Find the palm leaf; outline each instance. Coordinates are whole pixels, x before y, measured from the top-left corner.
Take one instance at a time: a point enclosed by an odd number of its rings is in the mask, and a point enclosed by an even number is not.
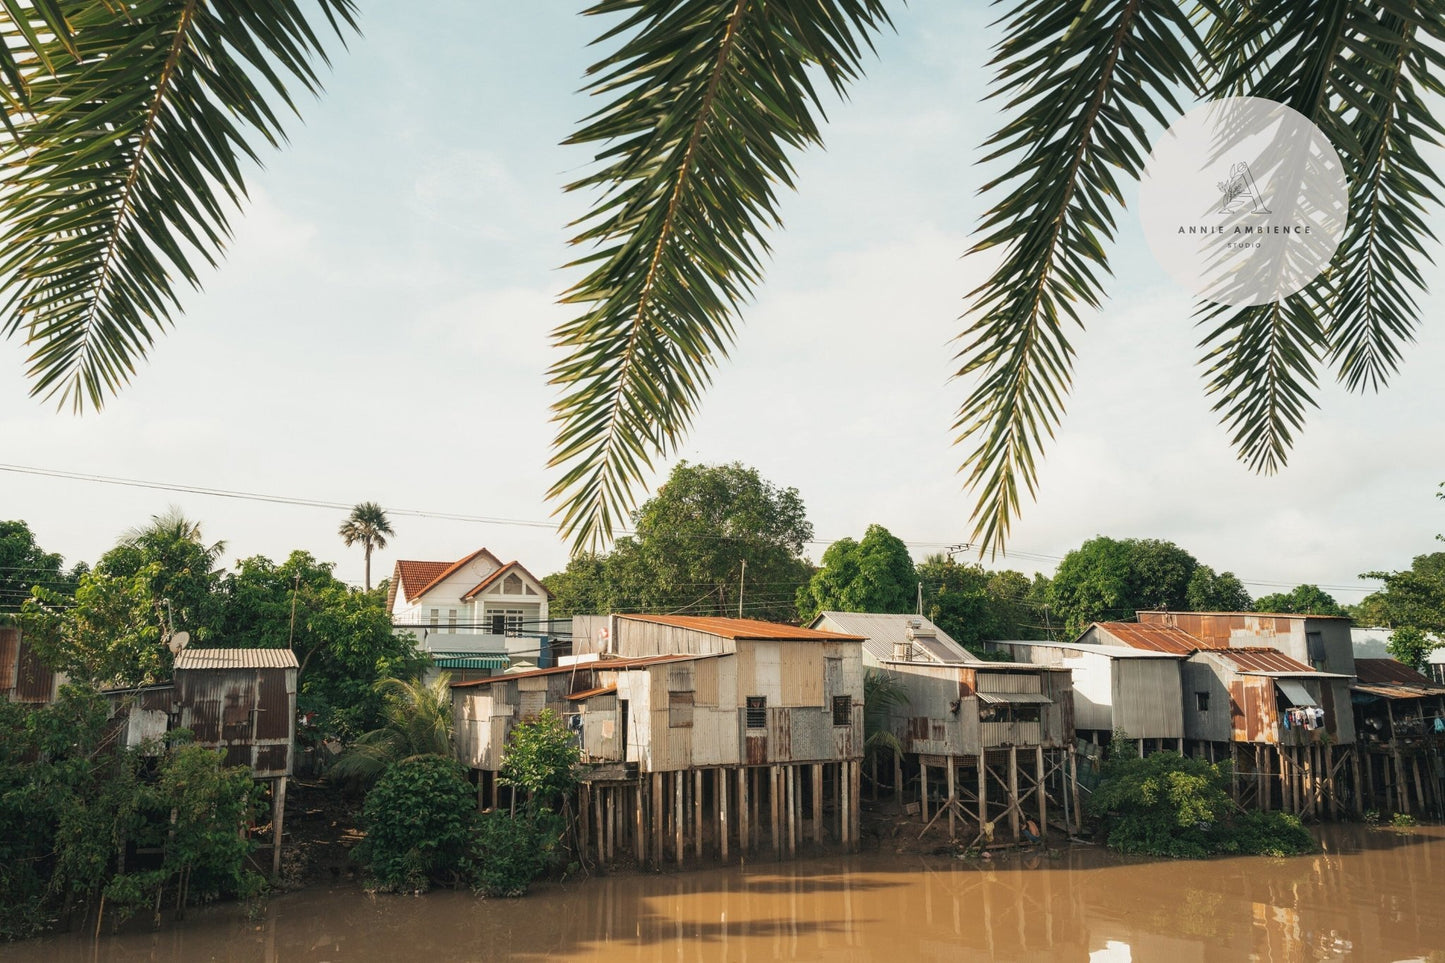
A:
[[[276,107],[294,110],[287,79],[314,93],[320,85],[312,62],[326,59],[321,41],[298,0],[139,0],[122,5],[103,0],[32,4],[30,21],[19,3],[0,8],[5,38],[34,35],[33,20],[49,24],[59,10],[70,33],[40,35],[12,59],[21,83],[10,82],[9,135],[0,142],[0,160],[9,190],[0,201],[5,336],[22,335],[28,346],[32,393],[74,408],[97,407],[132,376],[136,364],[178,309],[177,277],[198,287],[197,258],[214,265],[229,234],[228,217],[245,192],[241,163],[258,159],[251,140],[277,144],[283,136]],[[315,0],[331,31],[354,25],[352,0]]]
[[[1147,151],[1143,122],[1149,117],[1166,124],[1165,108],[1178,112],[1177,90],[1199,84],[1193,59],[1201,43],[1194,24],[1169,0],[1109,0],[1080,6],[1025,0],[1003,21],[1006,37],[993,61],[997,74],[995,96],[1007,96],[1008,121],[990,140],[987,160],[1008,159],[1008,170],[985,185],[985,194],[996,195],[971,254],[1000,247],[1003,259],[988,280],[973,292],[957,377],[976,379],[954,422],[960,444],[973,444],[962,468],[977,496],[973,540],[989,551],[1001,550],[1019,506],[1019,482],[1032,494],[1036,484],[1035,454],[1059,424],[1071,378],[1073,351],[1065,331],[1081,323],[1080,308],[1098,308],[1102,294],[1100,277],[1108,271],[1105,247],[1116,231],[1112,210],[1121,203],[1116,174],[1137,178]]]
[[[716,364],[733,342],[736,310],[761,277],[766,228],[778,224],[776,188],[793,184],[790,151],[820,143],[821,98],[813,83],[819,74],[838,92],[859,73],[861,57],[888,18],[879,0],[814,0],[786,3],[757,0],[606,0],[586,12],[621,18],[600,39],[621,39],[617,49],[590,68],[589,92],[609,99],[568,142],[598,145],[598,169],[568,186],[598,197],[572,242],[589,250],[570,265],[589,272],[562,299],[582,312],[554,332],[554,342],[567,353],[550,371],[563,391],[553,410],[558,429],[551,466],[562,470],[548,497],[558,504],[562,532],[580,549],[605,542],[635,504],[633,493],[657,456],[669,453],[683,436]]]

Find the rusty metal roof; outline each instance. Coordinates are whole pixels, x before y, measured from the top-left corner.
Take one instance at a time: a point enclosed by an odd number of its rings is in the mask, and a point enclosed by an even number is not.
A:
[[[1170,626],[1120,622],[1100,622],[1093,625],[1101,631],[1117,639],[1120,643],[1135,648],[1183,655],[1187,655],[1201,649],[1211,648],[1208,644],[1180,629]]]
[[[1417,687],[1430,690],[1434,693],[1445,693],[1445,686],[1438,685],[1426,676],[1408,666],[1393,659],[1356,658],[1355,662],[1356,674],[1361,684],[1395,685]]]
[[[734,618],[628,614],[618,616],[623,619],[666,625],[702,632],[729,639],[769,641],[778,640],[814,641],[863,641],[864,636],[828,632],[807,628],[759,620]]]
[[[1274,649],[1266,647],[1238,647],[1234,648],[1206,650],[1210,653],[1232,663],[1238,670],[1255,673],[1274,674],[1278,673],[1295,674],[1307,674],[1325,676],[1325,673],[1319,673],[1310,666],[1300,662]]]
[[[596,696],[616,693],[617,689],[616,684],[606,686],[598,687],[574,693],[567,696],[568,700],[573,701],[581,701]]]
[[[288,648],[187,648],[177,655],[173,667],[177,670],[283,668],[299,668],[294,651]]]
[[[634,669],[667,662],[695,660],[718,657],[719,653],[703,654],[672,654],[627,658],[608,658],[493,676],[480,679],[455,682],[451,684],[452,689],[482,686],[519,679],[560,674]]]

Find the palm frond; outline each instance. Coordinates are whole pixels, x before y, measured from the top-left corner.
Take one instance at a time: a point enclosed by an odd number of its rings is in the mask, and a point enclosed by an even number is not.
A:
[[[550,466],[563,472],[550,491],[563,534],[579,549],[602,544],[635,505],[634,492],[657,456],[668,454],[684,434],[715,366],[734,340],[735,311],[761,277],[766,228],[779,224],[776,189],[793,185],[790,151],[820,143],[821,100],[813,79],[820,74],[839,93],[858,73],[872,34],[890,22],[880,0],[814,0],[782,4],[755,0],[606,0],[586,12],[621,18],[600,40],[623,38],[617,49],[590,68],[589,92],[610,102],[588,118],[568,143],[598,145],[599,169],[568,186],[598,197],[572,242],[589,250],[570,265],[589,271],[562,299],[582,311],[552,335],[567,356],[551,368],[551,380],[563,390],[553,409],[558,429]]]
[[[255,137],[275,145],[284,137],[277,108],[295,110],[287,79],[314,93],[320,88],[314,62],[327,56],[302,0],[138,0],[122,5],[105,0],[65,0],[0,6],[0,35],[15,48],[9,135],[0,141],[0,166],[8,185],[0,204],[5,336],[22,335],[31,350],[28,361],[33,393],[79,410],[97,406],[129,380],[137,363],[178,309],[177,277],[199,286],[198,259],[214,266],[229,235],[228,217],[245,193],[242,162],[256,159]],[[315,8],[337,34],[353,23],[353,0],[315,0]],[[35,33],[35,22],[48,23],[59,11],[69,34]]]
[[[1150,117],[1167,124],[1166,111],[1178,112],[1177,91],[1199,83],[1194,57],[1201,44],[1196,27],[1173,0],[1109,0],[1080,6],[1025,0],[1004,21],[1005,37],[993,61],[997,74],[995,96],[1006,96],[1009,119],[989,140],[987,161],[1009,158],[1009,169],[983,187],[986,194],[996,195],[971,254],[1000,247],[1004,257],[987,282],[973,291],[957,377],[977,379],[956,417],[957,442],[974,444],[961,469],[978,497],[973,540],[991,552],[1000,550],[1019,507],[1020,482],[1033,495],[1036,483],[1035,454],[1059,423],[1071,381],[1073,352],[1065,328],[1081,324],[1080,309],[1099,306],[1102,275],[1108,273],[1105,245],[1115,233],[1113,209],[1122,202],[1115,175],[1138,177],[1147,151],[1144,123]]]
[[[1420,267],[1429,260],[1425,241],[1435,239],[1427,214],[1439,207],[1433,193],[1443,182],[1421,154],[1421,145],[1437,146],[1444,131],[1423,98],[1438,98],[1445,90],[1438,78],[1445,70],[1440,44],[1445,38],[1445,11],[1433,3],[1412,3],[1352,9],[1352,28],[1334,70],[1333,86],[1358,145],[1350,198],[1351,220],[1335,260],[1338,291],[1327,336],[1330,362],[1337,368],[1339,379],[1352,390],[1379,389],[1399,367],[1401,345],[1413,340],[1419,317],[1417,293],[1425,289]]]

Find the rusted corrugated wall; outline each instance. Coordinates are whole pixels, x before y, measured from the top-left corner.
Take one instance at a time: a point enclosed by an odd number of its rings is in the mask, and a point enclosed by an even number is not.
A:
[[[191,730],[197,743],[225,749],[225,765],[250,767],[255,778],[270,778],[291,774],[295,716],[296,668],[239,668],[176,670],[175,680],[179,727]]]

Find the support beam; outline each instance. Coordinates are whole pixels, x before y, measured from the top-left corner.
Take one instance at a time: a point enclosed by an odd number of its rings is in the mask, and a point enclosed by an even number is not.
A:
[[[784,768],[785,774],[787,813],[786,827],[787,837],[787,849],[790,859],[796,856],[798,800],[797,765],[790,764]]]
[[[685,854],[685,840],[684,836],[685,818],[684,798],[685,784],[685,774],[682,770],[672,773],[672,778],[674,785],[674,842],[675,861],[680,867],[683,863]]]
[[[750,769],[745,766],[737,769],[738,801],[739,842],[739,853],[744,859],[751,849],[749,814],[749,797],[748,786],[750,775]]]
[[[978,758],[978,806],[980,831],[987,840],[991,841],[991,834],[989,830],[988,799],[988,773],[986,751],[980,751]]]
[[[928,767],[920,756],[920,805],[921,819],[926,825],[929,821],[929,800]]]
[[[850,795],[851,776],[848,771],[849,763],[845,761],[837,764],[838,779],[837,784],[837,789],[840,802],[840,839],[846,848],[851,848],[851,831]]]
[[[273,781],[273,865],[272,869],[273,877],[280,877],[281,859],[284,831],[283,831],[287,785],[287,777],[284,775]]]
[[[1082,815],[1080,791],[1078,778],[1077,755],[1075,746],[1071,743],[1069,747],[1070,789],[1073,804],[1074,832],[1082,830]]]
[[[651,776],[651,802],[652,822],[651,831],[654,851],[653,862],[654,867],[660,869],[664,860],[664,804],[665,800],[664,781],[664,774],[655,771]]]
[[[823,840],[822,834],[823,812],[823,764],[815,763],[811,766],[812,784],[812,820],[813,840],[815,844],[821,845]]]
[[[693,807],[694,855],[699,858],[703,857],[704,841],[704,777],[702,769],[695,769],[693,783]]]
[[[950,755],[947,759],[946,785],[948,797],[945,805],[948,809],[949,838],[951,843],[957,839],[956,824],[956,759]]]
[[[1011,830],[1015,843],[1021,838],[1019,817],[1020,815],[1018,785],[1018,758],[1017,747],[1010,746],[1009,751],[1009,813]]]
[[[1036,746],[1036,777],[1035,792],[1037,796],[1040,834],[1043,842],[1047,843],[1048,828],[1047,813],[1047,791],[1045,769],[1045,756],[1042,746]]]
[[[779,793],[781,780],[779,766],[775,765],[769,767],[770,782],[769,793],[771,824],[771,839],[775,859],[782,859],[782,841],[780,831],[780,804]]]

